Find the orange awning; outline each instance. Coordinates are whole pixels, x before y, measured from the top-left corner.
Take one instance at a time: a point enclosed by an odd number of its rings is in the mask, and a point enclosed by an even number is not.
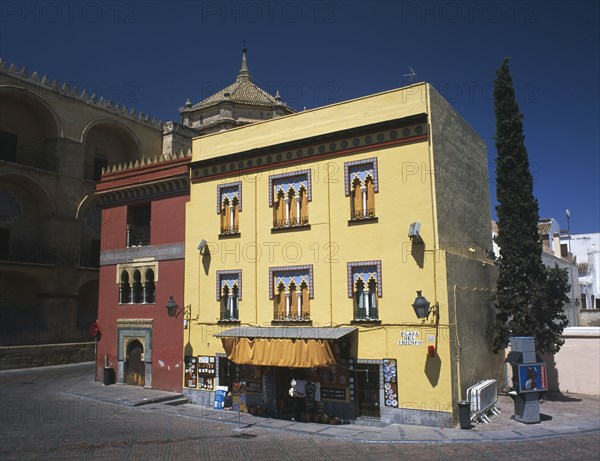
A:
[[[335,360],[328,341],[316,339],[249,338],[245,337],[221,337],[228,359],[237,364],[302,368],[325,367],[335,364]]]

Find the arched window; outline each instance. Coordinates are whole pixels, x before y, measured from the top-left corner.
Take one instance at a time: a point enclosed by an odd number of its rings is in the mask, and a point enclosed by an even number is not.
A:
[[[374,320],[378,319],[376,283],[375,279],[370,279],[366,285],[362,279],[358,279],[355,285],[356,312],[355,317],[357,319]]]
[[[275,298],[275,306],[274,319],[278,319],[282,320],[286,318],[286,294],[285,285],[282,283],[280,283],[277,288],[277,294]]]
[[[239,233],[239,201],[237,196],[233,196],[230,212],[230,233]]]
[[[242,200],[241,202],[242,185],[240,181],[232,183],[217,185],[217,213],[220,214],[220,234],[224,235],[239,234],[239,214],[241,211]]]
[[[367,261],[365,262],[349,262],[347,266],[348,272],[348,296],[354,300],[354,320],[363,321],[368,321],[379,320],[379,313],[378,298],[382,297],[381,280],[381,261]]]
[[[231,320],[229,308],[230,300],[230,289],[226,283],[223,287],[221,294],[221,320]]]
[[[156,285],[158,278],[159,262],[149,262],[147,263],[118,264],[117,267],[119,291],[119,304],[154,304],[156,301]]]
[[[239,302],[242,298],[242,271],[235,269],[229,270],[217,271],[217,301],[220,301],[220,319],[226,321],[239,321],[239,309],[238,311]]]
[[[272,284],[270,290],[270,297],[273,301],[274,305],[274,310],[273,319],[276,321],[310,321],[310,307],[312,275],[312,266],[296,266],[292,268],[270,268],[270,276],[272,280]]]
[[[127,271],[123,270],[121,274],[120,280],[121,280],[119,287],[119,304],[125,304],[130,303],[131,289],[129,281],[129,275]]]
[[[230,299],[230,307],[229,305],[230,316],[231,320],[239,320],[238,311],[238,293],[239,291],[237,285],[233,285],[232,293]]]
[[[145,303],[155,303],[155,289],[154,272],[152,269],[148,269],[146,272],[144,288],[143,295],[144,300],[142,301]]]
[[[143,289],[141,281],[141,274],[139,270],[135,270],[133,276],[133,283],[132,288],[133,292],[132,301],[133,304],[137,304],[142,303],[143,299]]]
[[[221,300],[221,319],[224,320],[236,321],[239,320],[238,314],[238,310],[239,292],[237,285],[234,285],[230,290],[229,285],[225,284],[222,291]]]
[[[366,319],[367,317],[364,296],[364,284],[362,279],[358,279],[355,285],[355,290],[356,310],[355,319]]]
[[[357,220],[372,219],[376,218],[375,205],[375,195],[378,191],[378,181],[377,158],[362,160],[344,163],[346,190],[346,196],[350,196],[351,220]]]
[[[290,227],[303,226],[308,224],[308,205],[311,200],[311,177],[310,170],[269,176],[269,194],[270,206],[273,207],[273,229]]]
[[[284,199],[284,193],[280,190],[277,194],[274,206],[273,207],[273,212],[274,228],[284,227],[286,218],[286,205]]]
[[[230,203],[228,198],[226,197],[223,201],[222,203],[220,216],[221,222],[221,234],[225,234],[229,233],[229,213]]]
[[[308,284],[304,281],[300,284],[300,289],[298,293],[298,302],[300,305],[298,311],[299,319],[307,320],[310,319],[310,294]]]

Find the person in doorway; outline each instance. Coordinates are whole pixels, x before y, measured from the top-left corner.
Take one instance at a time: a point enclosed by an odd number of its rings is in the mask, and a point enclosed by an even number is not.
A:
[[[307,381],[301,377],[298,376],[290,381],[292,386],[290,390],[292,395],[294,412],[294,421],[301,421],[301,417],[302,413],[306,410],[306,387]]]

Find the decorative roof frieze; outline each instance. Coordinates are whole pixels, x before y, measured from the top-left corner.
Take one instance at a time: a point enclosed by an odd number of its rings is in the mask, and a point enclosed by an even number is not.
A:
[[[234,153],[219,157],[196,161],[191,164],[191,181],[201,181],[231,175],[238,175],[264,168],[271,169],[279,166],[306,162],[315,159],[368,149],[374,149],[385,146],[390,145],[425,141],[428,137],[428,127],[423,115],[421,122],[397,120],[394,128],[378,126],[367,127],[368,131],[363,127],[355,133],[345,130],[327,138],[322,137],[306,140],[302,140],[293,146],[288,145],[284,147],[274,146],[258,150]]]
[[[119,188],[97,191],[95,195],[103,206],[127,202],[154,199],[159,197],[181,195],[189,192],[189,176],[184,174],[179,176],[156,180],[151,182],[141,182]]]
[[[13,62],[6,70],[5,61],[0,58],[0,70],[14,77],[35,85],[48,89],[64,96],[80,100],[86,103],[94,105],[100,108],[116,114],[123,117],[129,118],[136,122],[146,124],[155,128],[162,128],[163,122],[142,113],[137,114],[134,109],[127,111],[126,105],[121,108],[118,103],[116,104],[111,100],[105,100],[102,96],[98,97],[96,94],[88,95],[85,89],[79,94],[77,86],[70,88],[67,82],[60,83],[56,78],[51,84],[49,79],[45,74],[41,78],[36,70],[30,76],[26,67],[23,67],[19,70]]]
[[[102,175],[110,173],[114,173],[126,171],[150,165],[158,164],[174,160],[188,158],[192,158],[192,152],[189,147],[186,151],[182,150],[176,153],[163,154],[152,157],[146,157],[138,160],[121,163],[102,168]]]

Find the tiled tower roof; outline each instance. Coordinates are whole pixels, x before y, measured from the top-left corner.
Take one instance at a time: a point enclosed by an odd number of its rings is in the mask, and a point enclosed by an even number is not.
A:
[[[235,82],[191,107],[186,107],[185,111],[192,111],[201,109],[227,101],[239,104],[270,107],[277,106],[281,106],[291,112],[293,111],[283,103],[278,93],[274,97],[253,83],[247,64],[246,55],[246,47],[243,51],[241,67]]]

